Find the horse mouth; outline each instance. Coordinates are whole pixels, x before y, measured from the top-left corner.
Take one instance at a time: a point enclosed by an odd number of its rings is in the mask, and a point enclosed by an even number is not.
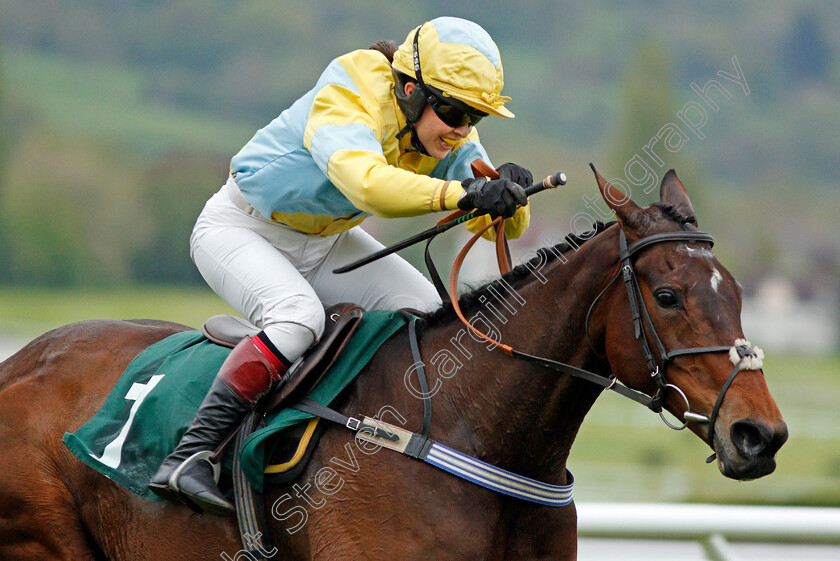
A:
[[[770,474],[774,472],[776,467],[776,462],[775,457],[765,458],[755,458],[745,461],[741,459],[737,459],[734,461],[728,461],[724,454],[718,454],[718,465],[721,473],[725,476],[732,479],[740,481],[750,481]]]
[[[776,455],[778,451],[788,438],[787,426],[783,423],[775,427],[763,422],[747,419],[731,423],[729,434],[730,438],[725,441],[716,434],[715,439],[715,448],[718,458],[718,466],[722,474],[726,477],[742,481],[753,480],[770,474],[776,469]]]

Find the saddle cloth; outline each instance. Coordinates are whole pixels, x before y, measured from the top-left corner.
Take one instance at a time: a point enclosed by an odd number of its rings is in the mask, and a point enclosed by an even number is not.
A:
[[[73,433],[65,433],[63,442],[79,460],[139,496],[151,501],[161,500],[147,489],[148,482],[166,456],[174,449],[196,412],[230,349],[211,342],[201,331],[187,331],[171,335],[146,349],[129,364],[100,409],[92,418]],[[364,313],[351,339],[318,385],[306,395],[327,406],[353,380],[383,343],[405,324],[405,317],[397,311],[369,311]],[[283,409],[266,415],[265,425],[246,439],[240,454],[242,468],[254,490],[262,492],[265,469],[274,449],[277,434],[286,428],[311,418],[310,414],[290,409]],[[223,463],[223,472],[230,473],[231,459],[229,452]]]

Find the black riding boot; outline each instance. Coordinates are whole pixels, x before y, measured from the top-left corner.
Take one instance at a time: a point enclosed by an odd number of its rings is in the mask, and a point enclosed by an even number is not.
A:
[[[223,364],[207,395],[197,411],[195,418],[184,434],[175,450],[166,458],[150,481],[149,489],[165,499],[184,502],[195,509],[218,515],[234,515],[234,506],[218,489],[214,475],[214,466],[209,459],[210,455],[237,425],[256,402],[269,388],[272,382],[280,379],[288,366],[287,362],[262,333],[251,339],[246,337],[234,348]]]
[[[176,449],[167,457],[151,480],[149,486],[152,491],[166,499],[178,501],[182,499],[193,507],[219,515],[232,515],[235,508],[218,489],[214,476],[214,469],[208,457],[242,418],[251,405],[241,399],[217,376],[194,419],[182,437]],[[207,452],[204,458],[198,457],[186,464],[187,460],[202,452]],[[179,472],[177,468],[184,466]]]

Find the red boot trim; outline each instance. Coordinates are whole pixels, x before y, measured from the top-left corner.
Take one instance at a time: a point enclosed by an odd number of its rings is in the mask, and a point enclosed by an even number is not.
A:
[[[279,380],[291,364],[278,349],[273,345],[264,332],[260,332],[250,340],[278,372],[275,378],[273,371],[273,379]]]
[[[281,378],[286,369],[282,363],[277,367],[255,343],[259,339],[246,337],[232,350],[220,369],[218,376],[226,385],[244,400],[250,403],[255,403],[269,388],[272,382]]]

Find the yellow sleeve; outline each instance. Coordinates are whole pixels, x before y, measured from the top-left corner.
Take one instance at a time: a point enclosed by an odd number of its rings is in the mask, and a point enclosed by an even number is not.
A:
[[[505,234],[508,239],[515,239],[521,236],[529,226],[530,220],[530,204],[519,208],[513,216],[505,221]],[[489,215],[483,215],[468,221],[465,225],[468,231],[475,233],[479,231],[492,221]],[[496,238],[495,229],[491,227],[482,237],[494,242]]]
[[[334,185],[359,209],[381,217],[392,217],[413,216],[433,212],[456,209],[463,190],[460,182],[437,179],[418,174],[389,165],[383,156],[370,152],[351,150],[342,150],[333,153],[329,163],[329,176]]]
[[[361,210],[382,217],[412,216],[437,211],[455,209],[463,190],[459,182],[436,179],[397,168],[387,163],[382,150],[383,122],[377,111],[370,111],[363,98],[346,87],[331,84],[318,91],[314,101],[304,135],[304,145],[310,152],[317,165],[326,172],[330,180],[352,204]]]

